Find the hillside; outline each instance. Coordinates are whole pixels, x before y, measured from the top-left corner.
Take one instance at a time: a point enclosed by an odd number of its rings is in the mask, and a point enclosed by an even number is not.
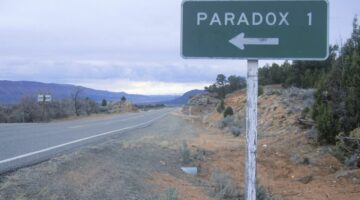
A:
[[[129,100],[135,103],[150,103],[167,101],[172,100],[178,97],[173,95],[140,95],[128,94],[124,92],[112,92],[100,90],[97,90],[80,86],[65,84],[43,83],[38,82],[24,81],[0,81],[0,104],[13,104],[19,102],[22,97],[28,96],[32,96],[36,97],[40,93],[48,93],[53,95],[53,99],[66,99],[71,98],[71,95],[74,94],[77,89],[81,89],[81,96],[84,98],[88,97],[89,98],[96,101],[100,101],[103,99],[110,101],[118,101],[123,95]]]
[[[165,104],[170,105],[183,105],[189,102],[187,101],[192,97],[197,95],[206,93],[207,92],[203,90],[199,90],[195,89],[197,90],[192,90],[185,93],[181,96],[175,99],[168,101],[164,102]]]
[[[334,146],[318,146],[315,142],[317,131],[314,127],[301,123],[301,119],[305,118],[303,110],[314,103],[314,90],[293,88],[285,89],[278,86],[265,86],[263,95],[259,96],[258,111],[258,137],[257,162],[258,184],[263,187],[270,197],[277,199],[347,199],[352,200],[359,199],[360,183],[360,169],[352,168],[343,165],[334,155],[335,150]],[[203,159],[195,159],[189,166],[199,166],[200,172],[198,176],[206,180],[211,180],[214,173],[228,173],[236,188],[243,190],[244,183],[245,149],[245,128],[246,90],[240,90],[228,95],[225,99],[225,106],[231,106],[236,113],[234,117],[226,119],[219,113],[215,111],[215,105],[212,112],[204,111],[202,103],[197,110],[193,104],[191,116],[184,108],[183,112],[185,117],[191,122],[206,130],[199,133],[197,138],[188,139],[188,144],[194,154],[201,149],[205,152],[211,152]],[[233,136],[234,132],[239,133],[238,137]]]

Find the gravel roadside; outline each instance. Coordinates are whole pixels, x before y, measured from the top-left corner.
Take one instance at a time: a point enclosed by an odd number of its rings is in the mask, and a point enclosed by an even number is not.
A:
[[[160,173],[166,173],[181,177],[183,174],[180,170],[181,164],[181,160],[178,149],[183,141],[196,135],[197,131],[192,125],[174,114],[169,115],[150,126],[146,128],[132,131],[119,135],[110,137],[103,142],[99,144],[84,147],[74,152],[54,158],[42,163],[0,176],[0,199],[87,199],[91,200],[106,199],[154,199],[158,191],[163,191],[164,189],[152,184],[148,181],[149,178],[154,179],[153,174]],[[184,175],[184,179],[192,178]]]

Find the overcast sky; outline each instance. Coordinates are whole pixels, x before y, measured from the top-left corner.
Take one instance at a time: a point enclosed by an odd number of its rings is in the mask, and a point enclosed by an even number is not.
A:
[[[218,73],[223,73],[227,75],[234,74],[245,76],[246,68],[246,62],[238,60],[183,60],[180,55],[180,22],[181,0],[14,0],[0,0],[0,80],[26,80],[46,82],[79,84],[88,87],[113,91],[125,91],[129,93],[154,94],[178,94],[194,88],[202,88],[213,81]],[[356,14],[360,15],[360,0],[330,0],[330,44],[339,44],[349,38],[352,28],[352,19]],[[262,65],[270,61],[261,61]]]

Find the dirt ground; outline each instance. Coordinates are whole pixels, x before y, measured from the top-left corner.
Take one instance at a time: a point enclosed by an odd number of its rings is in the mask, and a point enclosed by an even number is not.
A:
[[[141,129],[110,138],[104,143],[83,148],[75,152],[55,158],[45,162],[4,175],[0,176],[0,199],[150,199],[166,199],[166,193],[173,187],[181,200],[201,200],[214,199],[214,186],[211,180],[211,175],[217,171],[227,172],[238,189],[242,192],[244,184],[245,146],[244,131],[238,138],[224,130],[220,130],[216,124],[223,117],[215,112],[208,114],[196,113],[189,116],[177,111],[146,129]],[[360,171],[356,169],[347,169],[336,159],[331,154],[331,147],[322,147],[314,145],[308,137],[309,129],[301,127],[297,121],[302,109],[305,105],[303,97],[292,97],[275,94],[260,95],[259,102],[259,115],[258,124],[259,128],[257,168],[259,183],[273,199],[288,200],[312,199],[317,200],[360,200]],[[181,171],[182,163],[179,149],[185,140],[191,151],[192,161],[185,166],[197,166],[199,171],[197,176],[187,175]],[[233,107],[240,117],[244,116],[245,92],[239,91],[227,97],[225,103]],[[196,155],[199,151],[206,152],[200,160]]]

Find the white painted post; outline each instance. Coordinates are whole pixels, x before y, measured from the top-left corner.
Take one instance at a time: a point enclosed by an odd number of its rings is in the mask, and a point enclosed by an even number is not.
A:
[[[248,60],[247,63],[248,67],[247,78],[247,93],[246,126],[246,164],[245,168],[246,180],[245,190],[246,200],[256,200],[256,159],[257,137],[257,107],[258,85],[258,60]]]

